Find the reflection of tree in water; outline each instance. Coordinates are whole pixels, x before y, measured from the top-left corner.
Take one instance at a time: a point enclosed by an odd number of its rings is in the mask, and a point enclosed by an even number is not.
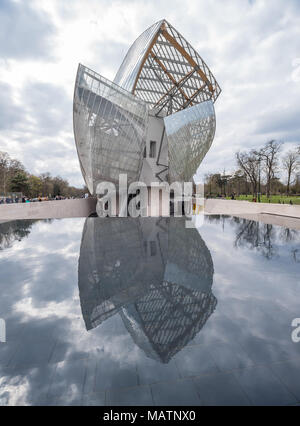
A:
[[[286,243],[292,242],[297,240],[298,238],[299,240],[299,231],[292,229],[286,228],[282,228],[280,231],[280,240]]]
[[[300,241],[300,232],[296,230],[292,229],[274,226],[270,224],[266,224],[262,222],[253,221],[241,218],[222,215],[208,215],[206,218],[207,222],[221,224],[224,230],[226,223],[233,226],[235,229],[236,235],[234,245],[237,248],[246,248],[260,252],[266,259],[271,259],[278,255],[278,251],[277,246],[281,243],[289,244],[295,242]],[[293,261],[300,262],[299,255],[300,257],[300,249],[291,249],[291,254]]]
[[[238,225],[237,229],[235,242],[234,244],[237,248],[246,246],[251,249],[255,249],[268,259],[272,259],[277,253],[276,247],[274,244],[276,237],[276,233],[274,227],[271,225],[253,221],[242,220]]]
[[[0,224],[0,251],[11,247],[15,241],[20,241],[26,237],[30,234],[32,225],[37,220],[17,220],[1,223]]]
[[[292,254],[293,258],[296,263],[300,263],[300,250],[298,249],[294,249],[293,251],[292,249]]]

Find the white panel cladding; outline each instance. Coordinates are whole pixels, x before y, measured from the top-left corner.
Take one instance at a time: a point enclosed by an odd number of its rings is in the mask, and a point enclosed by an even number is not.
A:
[[[167,180],[168,166],[168,143],[167,138],[165,132],[165,128],[163,118],[155,116],[155,111],[151,111],[149,115],[147,136],[146,139],[146,158],[143,159],[143,163],[141,175],[140,180],[150,186],[152,182],[161,182]],[[155,142],[156,146],[156,154],[154,158],[150,158],[150,150],[151,142]]]

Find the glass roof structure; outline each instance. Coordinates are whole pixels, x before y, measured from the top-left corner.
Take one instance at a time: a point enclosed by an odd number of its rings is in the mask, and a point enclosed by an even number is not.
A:
[[[161,20],[153,25],[140,35],[129,50],[115,78],[114,82],[142,99],[152,108],[157,108],[167,115],[211,99],[214,103],[221,92],[220,87],[206,64],[195,50],[176,29],[165,20]]]
[[[74,94],[73,115],[75,140],[81,168],[86,184],[91,194],[95,195],[97,184],[102,181],[118,183],[119,174],[127,174],[129,184],[139,180],[145,159],[144,155],[154,124],[150,124],[150,116],[163,120],[163,133],[158,137],[160,141],[159,154],[153,169],[153,176],[159,176],[159,158],[163,143],[167,143],[168,163],[164,163],[165,178],[168,182],[179,181],[191,181],[213,141],[216,125],[214,104],[221,92],[219,85],[207,65],[196,51],[175,28],[165,20],[161,20],[143,32],[131,46],[120,67],[113,82],[80,64],[78,69]]]

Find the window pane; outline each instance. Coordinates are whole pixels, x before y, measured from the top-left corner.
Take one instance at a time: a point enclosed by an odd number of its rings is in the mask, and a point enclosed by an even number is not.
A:
[[[156,143],[155,141],[151,141],[150,144],[150,158],[156,158]]]

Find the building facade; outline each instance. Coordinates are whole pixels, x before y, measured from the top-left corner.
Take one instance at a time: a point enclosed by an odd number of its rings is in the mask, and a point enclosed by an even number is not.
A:
[[[216,125],[214,103],[220,94],[221,90],[210,70],[198,53],[165,19],[154,24],[138,37],[129,50],[112,82],[84,66],[79,64],[75,85],[73,114],[75,140],[82,173],[90,193],[95,196],[98,183],[105,181],[118,185],[119,174],[126,174],[129,182],[142,181],[149,186],[153,182],[190,182],[213,141]]]

